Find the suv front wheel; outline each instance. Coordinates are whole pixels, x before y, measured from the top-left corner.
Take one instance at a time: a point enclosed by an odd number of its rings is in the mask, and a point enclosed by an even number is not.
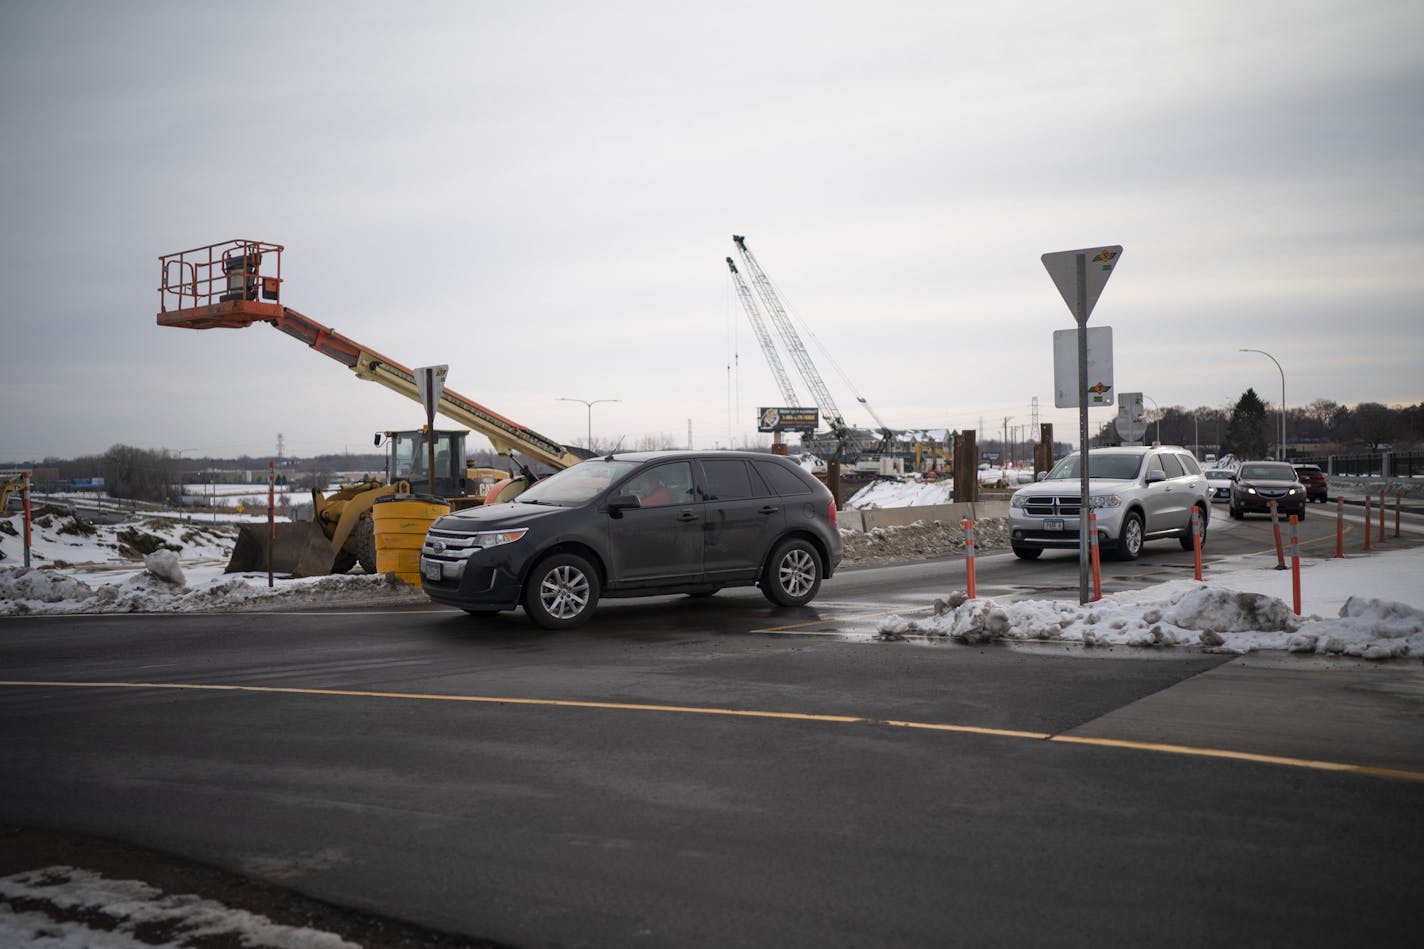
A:
[[[536,624],[546,629],[570,629],[584,624],[593,614],[600,595],[600,585],[597,573],[585,559],[573,554],[558,554],[539,563],[529,576],[525,590],[524,603],[526,612]]]
[[[1125,515],[1116,551],[1117,559],[1125,561],[1137,560],[1141,553],[1144,540],[1144,528],[1142,516],[1134,511]]]

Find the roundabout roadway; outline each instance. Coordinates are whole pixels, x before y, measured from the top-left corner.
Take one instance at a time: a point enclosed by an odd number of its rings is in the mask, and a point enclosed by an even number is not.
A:
[[[540,632],[517,613],[479,622],[443,609],[265,614],[39,617],[0,621],[0,821],[135,843],[363,912],[512,946],[872,946],[1161,944],[1415,945],[1414,894],[1424,886],[1424,675],[1417,660],[1387,664],[1229,657],[1191,652],[940,646],[867,641],[881,615],[920,609],[964,583],[961,561],[844,570],[807,610],[774,611],[754,592],[607,603],[582,631]],[[996,553],[978,558],[980,596],[1075,596],[1078,564],[1072,552],[1027,563]],[[1191,558],[1173,541],[1152,543],[1138,563],[1106,565],[1107,591],[1192,574]],[[1210,558],[1273,557],[1269,523],[1214,518]],[[1310,517],[1301,539],[1334,549],[1334,518]],[[0,871],[18,867],[10,833],[0,838]]]

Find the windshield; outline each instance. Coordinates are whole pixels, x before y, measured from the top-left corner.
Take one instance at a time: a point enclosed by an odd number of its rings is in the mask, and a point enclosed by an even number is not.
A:
[[[1132,480],[1136,478],[1144,456],[1137,454],[1090,455],[1089,474],[1092,479],[1113,480]],[[1046,480],[1077,480],[1081,478],[1081,453],[1074,453],[1055,466],[1049,474]]]
[[[638,462],[600,459],[591,459],[579,463],[538,482],[514,499],[519,503],[543,503],[559,505],[578,504],[588,502],[605,490],[616,480],[626,475],[638,466]]]
[[[1248,480],[1291,481],[1297,480],[1294,469],[1283,463],[1244,464],[1240,471],[1241,479]]]

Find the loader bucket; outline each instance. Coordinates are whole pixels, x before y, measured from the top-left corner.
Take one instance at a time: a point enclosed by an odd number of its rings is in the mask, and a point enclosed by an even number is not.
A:
[[[331,573],[335,557],[331,541],[314,522],[275,524],[275,537],[271,538],[271,572],[297,577],[324,576]],[[269,568],[268,559],[269,525],[245,523],[240,525],[238,537],[225,572],[266,572]]]

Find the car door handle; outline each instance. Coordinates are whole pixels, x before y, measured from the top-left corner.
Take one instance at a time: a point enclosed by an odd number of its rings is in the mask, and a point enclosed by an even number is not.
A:
[[[689,522],[697,520],[698,516],[695,512],[689,511],[683,511],[678,515],[677,520],[681,522]]]
[[[777,506],[765,505],[760,508],[758,512],[764,515],[768,515],[776,513],[781,509]]]

